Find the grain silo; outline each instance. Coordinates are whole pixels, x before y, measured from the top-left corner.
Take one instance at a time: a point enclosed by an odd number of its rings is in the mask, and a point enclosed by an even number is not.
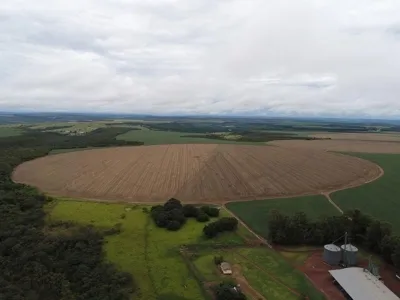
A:
[[[345,265],[350,266],[355,266],[357,263],[357,258],[358,248],[351,244],[345,244],[341,246],[342,252],[342,259]]]
[[[342,255],[341,248],[333,244],[328,244],[324,246],[323,259],[324,261],[330,265],[338,265],[342,259]]]

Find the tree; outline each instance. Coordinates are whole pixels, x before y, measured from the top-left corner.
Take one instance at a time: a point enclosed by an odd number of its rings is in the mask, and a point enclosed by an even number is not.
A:
[[[392,260],[395,267],[400,270],[400,244],[397,244],[396,248],[395,248],[393,253],[392,256]]]
[[[208,222],[210,219],[208,215],[203,212],[201,212],[201,214],[200,212],[196,218],[197,221],[200,222]]]
[[[271,210],[268,217],[268,222],[269,234],[268,238],[274,243],[277,243],[284,244],[287,242],[287,238],[286,231],[288,227],[289,219],[288,217],[282,214],[277,210]]]
[[[199,209],[193,205],[189,204],[183,206],[183,212],[185,217],[188,218],[197,218],[197,217],[199,214]]]
[[[373,220],[370,216],[363,214],[360,210],[356,209],[345,212],[345,216],[349,218],[350,220],[350,227],[349,232],[352,237],[354,242],[359,243],[364,241],[367,231],[368,228],[371,224]]]
[[[203,206],[199,209],[202,211],[210,217],[218,217],[220,212],[218,208],[209,206]]]
[[[393,262],[392,257],[398,245],[400,245],[400,241],[399,237],[395,236],[385,235],[382,240],[380,244],[380,252],[383,258],[387,263],[392,264],[393,264]]]
[[[222,283],[214,287],[214,292],[217,300],[245,300],[247,299],[245,295],[234,285],[236,284],[228,283]]]
[[[181,202],[178,200],[174,198],[170,198],[164,205],[164,210],[167,211],[173,210],[176,209],[181,209],[183,208]]]
[[[182,224],[175,220],[172,220],[167,223],[166,228],[171,231],[175,231],[179,230],[182,226]]]
[[[368,248],[369,249],[374,252],[380,254],[381,246],[381,242],[383,238],[387,235],[388,237],[391,233],[391,227],[389,224],[374,220],[370,225],[367,230],[365,243]]]

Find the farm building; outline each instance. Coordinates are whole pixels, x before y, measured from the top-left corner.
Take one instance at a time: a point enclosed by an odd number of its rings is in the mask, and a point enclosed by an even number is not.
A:
[[[220,265],[221,272],[225,275],[231,275],[232,273],[232,269],[229,263],[225,262],[222,262]]]
[[[354,300],[398,300],[399,298],[383,284],[383,282],[373,275],[366,269],[356,267],[345,268],[345,269],[334,270],[328,271],[349,297]]]

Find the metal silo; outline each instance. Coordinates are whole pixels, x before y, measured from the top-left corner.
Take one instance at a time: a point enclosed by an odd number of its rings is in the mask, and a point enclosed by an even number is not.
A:
[[[357,258],[358,248],[351,244],[345,244],[341,246],[342,252],[342,259],[345,265],[346,264],[348,266],[355,266],[357,263]]]
[[[330,265],[338,265],[340,262],[342,258],[342,255],[341,248],[333,244],[328,244],[324,246],[323,259],[324,261]]]

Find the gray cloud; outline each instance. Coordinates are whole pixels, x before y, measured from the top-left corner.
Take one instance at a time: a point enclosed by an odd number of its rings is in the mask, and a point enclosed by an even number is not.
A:
[[[0,109],[98,111],[165,114],[169,113],[202,114],[272,114],[400,117],[400,86],[398,82],[400,71],[400,2],[393,0],[328,0],[324,1],[308,0],[293,1],[285,0],[189,0],[115,0],[59,1],[1,0],[0,8]]]

